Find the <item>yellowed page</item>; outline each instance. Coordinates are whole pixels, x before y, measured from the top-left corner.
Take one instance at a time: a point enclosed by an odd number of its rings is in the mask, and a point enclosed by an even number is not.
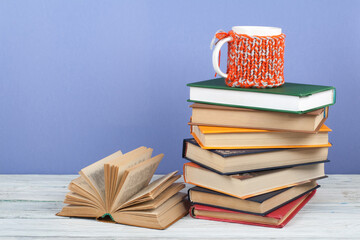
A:
[[[166,228],[184,216],[188,213],[189,205],[183,198],[187,195],[183,193],[183,196],[175,196],[170,199],[157,208],[152,210],[132,211],[122,212],[118,212],[111,214],[116,222],[131,225],[150,228],[160,229],[164,229]]]
[[[185,188],[185,184],[181,183],[174,183],[164,191],[158,196],[155,199],[144,202],[129,206],[129,207],[122,208],[118,211],[128,211],[147,210],[154,209],[160,206],[161,205],[170,198],[184,188]]]
[[[159,187],[165,183],[179,171],[175,171],[173,172],[168,174],[154,181],[144,188],[142,189],[134,195],[128,200],[120,206],[117,208],[122,208],[130,205],[128,204],[130,203],[137,200],[137,199],[141,198],[146,195],[149,194]]]
[[[122,156],[122,151],[118,151],[114,153],[90,165],[82,169],[79,173],[89,184],[97,193],[98,196],[102,202],[105,207],[105,186],[104,181],[105,183],[104,170],[104,164],[108,162],[118,158]]]
[[[103,210],[105,211],[105,209],[102,203],[101,199],[99,199],[99,198],[96,191],[92,188],[90,186],[82,176],[79,176],[79,177],[71,181],[68,187],[69,190],[78,194],[91,200]]]
[[[70,190],[86,197],[89,195],[94,198],[98,197],[97,196],[96,192],[87,182],[82,176],[80,176],[77,178],[72,180],[69,185],[69,190]],[[74,190],[71,189],[74,187],[74,184],[77,188]],[[80,190],[82,191],[77,191]]]
[[[125,171],[126,170],[146,160],[150,159],[153,149],[144,147],[140,147],[136,149],[121,156],[120,158],[110,161],[105,165],[105,169],[109,170],[109,172],[105,172],[105,174],[110,176],[105,183],[105,189],[107,198],[108,196],[107,203],[108,211],[113,202],[115,197],[118,193],[120,189],[119,188],[120,182]]]
[[[99,209],[87,206],[69,205],[66,206],[64,206],[62,210],[58,213],[55,215],[59,216],[76,217],[100,217],[105,213],[100,210]]]
[[[145,210],[125,211],[121,211],[115,212],[111,214],[114,218],[116,222],[121,221],[117,216],[121,216],[123,212],[124,213],[137,215],[148,216],[158,217],[166,212],[170,210],[170,208],[177,204],[179,202],[183,200],[188,195],[185,193],[179,192],[174,195],[168,199],[162,204],[158,207],[154,209]],[[122,220],[126,222],[126,219]]]
[[[88,206],[96,208],[103,210],[101,206],[98,206],[96,202],[95,202],[90,199],[80,195],[74,192],[70,192],[66,194],[64,202],[66,204],[73,205],[77,205]]]
[[[135,194],[148,185],[153,175],[164,155],[165,154],[160,154],[139,164],[125,171],[122,179],[120,185],[120,190],[113,203],[111,208],[111,212],[115,211],[125,202],[129,199]]]
[[[153,150],[152,148],[147,148],[143,151],[134,152],[134,154],[130,155],[125,154],[119,161],[115,161],[109,162],[110,165],[118,167],[118,171],[116,176],[115,177],[117,181],[116,189],[118,189],[121,179],[125,171],[130,168],[146,160],[150,159],[152,154]]]

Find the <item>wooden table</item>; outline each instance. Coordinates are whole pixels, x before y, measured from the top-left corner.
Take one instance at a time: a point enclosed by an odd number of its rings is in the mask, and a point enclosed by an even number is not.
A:
[[[8,239],[15,238],[70,238],[74,239],[85,237],[89,239],[140,238],[174,239],[189,238],[216,239],[220,238],[233,239],[245,238],[250,239],[279,238],[286,239],[290,238],[335,239],[360,239],[360,175],[331,175],[326,179],[320,181],[321,187],[311,201],[282,229],[276,229],[195,219],[187,216],[165,230],[154,230],[115,224],[103,223],[90,219],[58,217],[54,215],[62,208],[64,196],[68,192],[67,187],[68,183],[77,176],[74,175],[0,175],[0,238]]]

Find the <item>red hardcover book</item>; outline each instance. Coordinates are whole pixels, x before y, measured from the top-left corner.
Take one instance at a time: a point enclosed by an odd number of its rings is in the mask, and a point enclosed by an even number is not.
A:
[[[278,209],[264,216],[261,216],[250,214],[227,210],[226,209],[218,208],[195,204],[190,208],[190,215],[195,218],[209,220],[227,222],[261,226],[267,227],[280,228],[284,227],[301,209],[314,195],[316,193],[316,189],[310,193],[289,203]]]

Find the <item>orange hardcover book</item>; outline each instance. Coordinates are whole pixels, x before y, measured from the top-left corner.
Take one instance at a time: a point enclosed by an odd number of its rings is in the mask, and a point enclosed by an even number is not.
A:
[[[210,133],[208,134],[215,133],[240,133],[259,132],[277,132],[279,131],[269,130],[259,129],[241,128],[224,127],[208,126],[199,126],[199,127],[203,133]],[[319,132],[328,132],[332,131],[331,129],[324,124],[320,127]]]
[[[328,142],[328,133],[333,131],[325,125],[322,125],[318,133],[312,133],[290,132],[256,129],[240,128],[205,126],[199,126],[193,125],[190,132],[200,146],[205,149],[246,149],[269,148],[294,148],[329,147],[332,145]]]

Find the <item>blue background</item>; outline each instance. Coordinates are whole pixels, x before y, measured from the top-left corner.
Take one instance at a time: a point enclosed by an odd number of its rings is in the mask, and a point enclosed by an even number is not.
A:
[[[213,78],[214,74],[211,63],[210,41],[218,29],[228,30],[237,25],[257,25],[281,27],[286,35],[285,62],[285,81],[335,86],[337,90],[337,104],[331,107],[327,125],[333,129],[330,138],[333,145],[329,153],[330,162],[326,167],[327,173],[360,173],[359,115],[360,57],[360,1],[142,1],[0,1],[0,173],[75,173],[82,168],[120,149],[125,152],[142,145],[154,148],[154,154],[165,153],[165,157],[156,173],[164,173],[181,168],[184,161],[181,157],[182,139],[190,136],[187,124],[191,113],[187,103],[188,93],[187,83]],[[222,63],[226,62],[224,53]]]

